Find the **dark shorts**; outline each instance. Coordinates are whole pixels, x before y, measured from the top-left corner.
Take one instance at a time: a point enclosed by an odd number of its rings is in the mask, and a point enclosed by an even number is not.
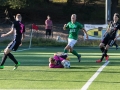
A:
[[[114,39],[115,38],[110,38],[110,36],[105,36],[102,41],[103,42],[100,42],[105,44],[106,47],[106,45],[113,46],[114,42],[115,42]]]
[[[13,41],[9,43],[7,47],[8,48],[11,50],[16,51],[21,43],[22,42],[17,41]]]
[[[50,37],[51,33],[51,29],[46,29],[46,35],[49,35]]]

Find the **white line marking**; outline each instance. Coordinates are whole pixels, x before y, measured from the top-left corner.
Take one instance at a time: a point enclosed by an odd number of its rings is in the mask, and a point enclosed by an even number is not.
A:
[[[23,49],[15,51],[13,52],[18,52],[23,51],[31,49],[29,48],[27,49]]]
[[[108,61],[102,65],[96,72],[86,83],[81,89],[82,90],[87,90],[90,85],[100,73],[108,64],[110,62]]]
[[[23,49],[15,51],[11,51],[14,52],[18,52],[28,50],[31,48],[27,48],[29,49]],[[1,55],[5,53],[0,53]]]

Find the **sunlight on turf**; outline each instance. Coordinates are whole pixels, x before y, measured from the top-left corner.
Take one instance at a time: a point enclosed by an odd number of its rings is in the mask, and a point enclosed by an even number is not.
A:
[[[17,60],[21,62],[21,66],[19,66],[17,70],[13,71],[14,63],[9,59],[6,60],[5,67],[3,70],[0,70],[0,81],[5,84],[0,84],[0,89],[12,89],[10,88],[16,89],[20,89],[25,90],[23,89],[28,89],[35,90],[33,89],[46,90],[55,90],[53,89],[62,90],[80,90],[80,89],[87,81],[98,69],[105,61],[105,59],[102,63],[96,64],[95,61],[100,58],[102,54],[99,49],[97,50],[95,49],[93,53],[93,49],[88,49],[90,48],[83,50],[79,49],[75,49],[82,55],[81,63],[78,63],[77,59],[78,58],[70,53],[69,52],[69,56],[71,63],[71,68],[69,69],[63,69],[65,68],[59,69],[51,69],[48,67],[49,61],[48,63],[48,58],[52,56],[57,51],[63,51],[63,48],[50,48],[42,49],[36,48],[38,49],[32,49],[25,51],[17,52],[13,52],[13,53],[17,59]],[[119,83],[119,79],[120,77],[119,72],[120,74],[120,69],[119,64],[120,66],[120,59],[119,61],[120,55],[120,51],[116,50],[109,50],[111,51],[107,53],[110,55],[110,63],[101,73],[93,83],[88,90],[104,90],[103,87],[106,90],[119,90],[118,86],[120,86]],[[2,58],[2,55],[0,55],[0,58]],[[7,84],[7,88],[6,86]]]

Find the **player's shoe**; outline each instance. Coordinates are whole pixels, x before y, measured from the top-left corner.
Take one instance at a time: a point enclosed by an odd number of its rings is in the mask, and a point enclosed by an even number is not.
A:
[[[17,62],[19,63],[15,65],[13,69],[14,70],[15,70],[19,67],[17,66],[20,66],[20,62]]]
[[[101,63],[103,61],[99,60],[96,60],[96,63]]]
[[[106,62],[107,62],[109,58],[108,54],[105,58]]]
[[[4,66],[0,66],[0,69],[4,69]]]
[[[81,60],[81,55],[80,54],[76,57],[78,58],[78,62],[82,61]]]

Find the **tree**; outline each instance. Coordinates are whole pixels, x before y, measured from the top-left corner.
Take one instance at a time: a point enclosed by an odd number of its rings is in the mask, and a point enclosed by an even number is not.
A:
[[[8,6],[13,9],[18,9],[26,7],[27,5],[26,1],[28,0],[0,0],[1,4],[0,2],[0,6]]]

